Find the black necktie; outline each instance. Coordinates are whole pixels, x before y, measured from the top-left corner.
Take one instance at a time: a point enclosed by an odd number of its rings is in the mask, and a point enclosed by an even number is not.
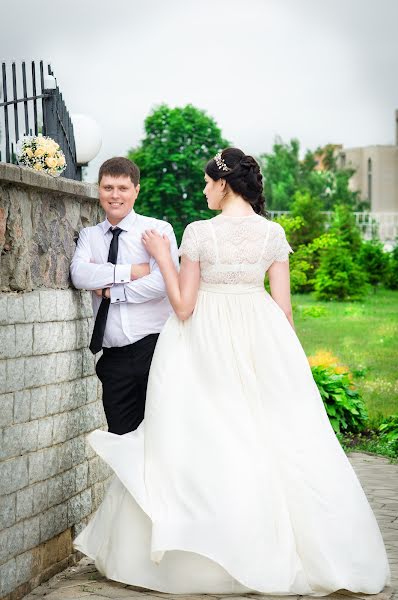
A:
[[[110,299],[102,299],[96,318],[89,348],[94,355],[102,349],[102,345],[110,303]],[[108,262],[115,264],[117,263],[118,246],[119,236],[122,231],[123,230],[117,227],[112,230],[113,237],[110,244],[108,258]]]

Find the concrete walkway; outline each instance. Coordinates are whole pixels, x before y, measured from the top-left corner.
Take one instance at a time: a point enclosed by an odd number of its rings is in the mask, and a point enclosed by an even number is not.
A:
[[[385,542],[390,562],[392,573],[392,585],[379,594],[371,596],[363,596],[344,592],[336,593],[328,597],[334,600],[349,600],[349,598],[366,598],[378,600],[398,600],[398,465],[389,463],[388,459],[359,453],[351,453],[350,459],[366,493],[378,520]],[[34,590],[31,594],[25,596],[24,600],[37,600],[41,599],[50,600],[102,600],[106,599],[121,600],[158,600],[162,598],[166,600],[174,598],[192,600],[219,599],[220,595],[202,596],[198,595],[184,596],[175,596],[116,583],[107,580],[99,574],[90,560],[85,558],[77,566],[69,568]],[[259,599],[259,595],[249,594],[245,598]],[[232,600],[239,600],[240,596],[230,596]],[[288,600],[301,597],[288,596]],[[229,596],[225,595],[221,597],[226,600]]]

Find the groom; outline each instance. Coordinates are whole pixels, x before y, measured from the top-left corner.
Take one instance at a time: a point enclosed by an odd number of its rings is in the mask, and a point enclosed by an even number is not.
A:
[[[157,264],[147,253],[141,241],[141,235],[147,229],[156,229],[161,235],[166,234],[170,240],[172,257],[178,268],[178,259],[176,239],[171,225],[163,221],[137,214],[133,208],[140,189],[140,172],[136,164],[126,158],[116,157],[108,160],[100,167],[98,181],[100,203],[105,212],[106,220],[94,226],[85,228],[80,232],[75,253],[71,265],[71,278],[75,288],[91,290],[95,322],[89,349],[95,354],[104,350],[96,366],[96,371],[103,387],[103,403],[109,431],[120,435],[136,429],[144,418],[145,400],[150,365],[159,333],[172,310],[166,295],[165,285]]]

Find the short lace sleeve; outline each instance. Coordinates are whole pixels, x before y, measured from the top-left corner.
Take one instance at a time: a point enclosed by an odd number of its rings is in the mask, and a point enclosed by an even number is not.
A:
[[[288,260],[289,254],[294,252],[291,247],[287,241],[285,232],[282,226],[278,225],[278,229],[275,238],[275,246],[274,261],[280,262],[284,262]]]
[[[199,261],[199,250],[197,241],[194,229],[192,225],[193,224],[189,224],[184,231],[181,243],[178,254],[180,256],[184,255],[185,256],[192,261]]]

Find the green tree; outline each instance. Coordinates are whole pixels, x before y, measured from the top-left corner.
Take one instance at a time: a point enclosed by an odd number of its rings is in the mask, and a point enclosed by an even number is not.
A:
[[[356,224],[355,217],[350,207],[346,205],[337,205],[335,208],[331,225],[329,231],[344,245],[356,256],[360,249],[361,248],[362,240],[359,228]]]
[[[346,244],[342,244],[337,238],[335,243],[324,250],[321,255],[320,265],[316,272],[314,281],[315,297],[320,300],[361,300],[368,290],[368,286],[365,274],[353,259],[351,250]]]
[[[300,228],[293,232],[290,239],[294,247],[297,247],[301,244],[308,244],[318,237],[324,232],[325,224],[325,216],[322,212],[322,204],[320,199],[312,196],[308,191],[296,191],[293,202],[291,206],[291,214],[292,218],[301,217],[303,224]]]
[[[136,162],[141,171],[141,189],[136,208],[141,212],[172,223],[179,242],[184,229],[189,222],[208,218],[215,215],[207,207],[203,194],[204,180],[204,169],[206,162],[221,149],[231,145],[222,136],[221,132],[214,120],[203,111],[189,105],[182,108],[171,108],[164,104],[156,108],[145,120],[145,136],[139,147],[129,151],[128,158]]]
[[[358,258],[358,262],[365,274],[369,283],[372,285],[375,292],[378,285],[387,283],[387,280],[389,268],[389,255],[384,251],[383,244],[377,240],[370,240],[362,243]]]
[[[306,152],[304,159],[300,160],[300,145],[298,139],[293,139],[287,144],[278,138],[273,146],[272,153],[262,155],[260,159],[265,182],[265,191],[268,208],[272,210],[290,210],[292,203],[297,192],[308,192],[311,196],[320,200],[322,204],[322,210],[331,210],[335,204],[346,204],[353,207],[359,204],[359,194],[350,190],[349,181],[354,172],[352,169],[342,168],[337,165],[334,146],[330,145],[311,151]],[[322,168],[318,168],[320,160],[322,160]]]

